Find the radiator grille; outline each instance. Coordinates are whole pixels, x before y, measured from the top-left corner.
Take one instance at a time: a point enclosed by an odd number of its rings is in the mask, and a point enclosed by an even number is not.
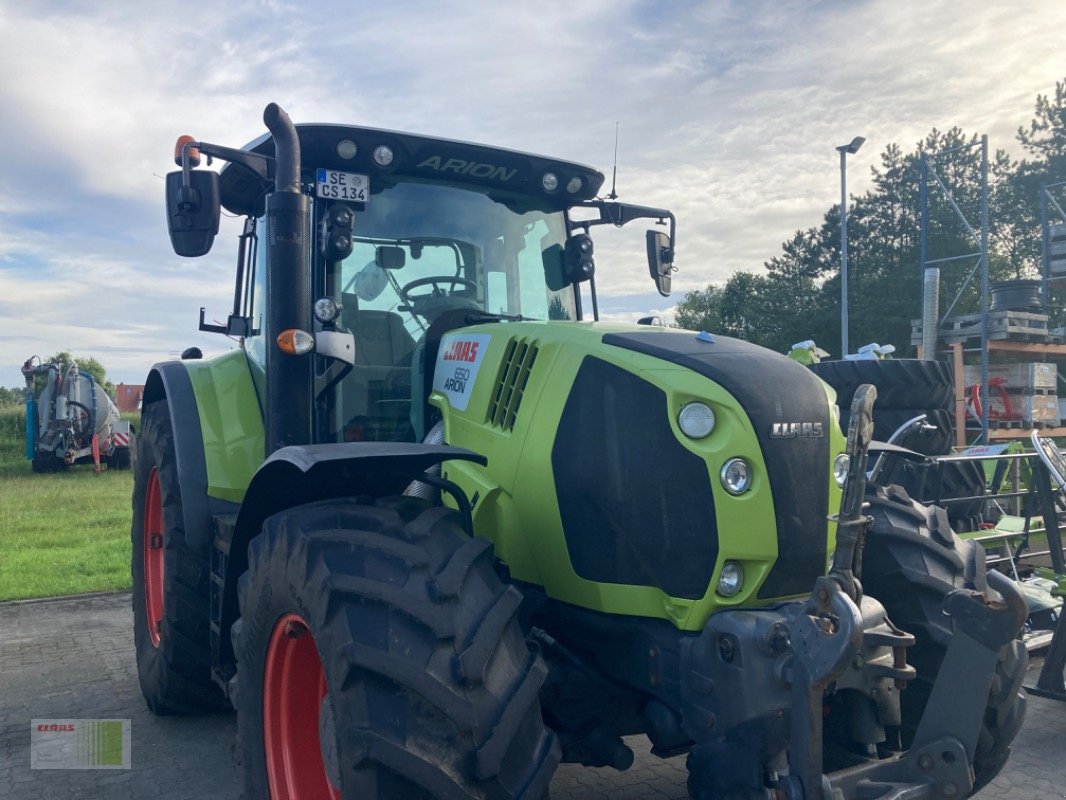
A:
[[[523,339],[511,339],[508,343],[495,383],[487,415],[487,422],[496,427],[509,431],[513,429],[525,389],[538,352],[537,343]]]

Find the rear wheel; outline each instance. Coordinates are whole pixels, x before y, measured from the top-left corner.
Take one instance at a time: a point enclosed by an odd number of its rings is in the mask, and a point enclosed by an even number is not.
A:
[[[269,518],[249,549],[249,570],[239,582],[241,617],[234,634],[238,663],[238,727],[246,796],[287,800],[307,797],[370,800],[457,798],[541,800],[559,759],[559,745],[540,718],[539,691],[547,672],[542,660],[528,649],[516,616],[522,595],[496,577],[490,543],[465,536],[451,512],[407,496],[364,506],[348,500],[324,501],[294,508]]]
[[[901,694],[904,747],[910,744],[953,634],[953,622],[941,610],[945,596],[958,588],[974,588],[967,578],[968,567],[979,557],[976,543],[960,539],[952,530],[943,509],[917,504],[900,487],[879,488],[869,494],[869,512],[874,521],[864,548],[862,582],[867,593],[882,603],[893,623],[916,637],[916,644],[908,650],[908,661],[918,673]],[[976,791],[997,776],[1010,753],[1010,745],[1022,723],[1026,702],[1021,686],[1028,659],[1023,643],[1014,640],[1001,648],[974,760]]]
[[[226,707],[224,696],[211,680],[209,632],[209,566],[206,556],[186,547],[182,504],[169,410],[165,401],[150,404],[144,412],[134,479],[131,568],[133,583],[134,636],[139,680],[148,707],[156,714],[187,713]]]

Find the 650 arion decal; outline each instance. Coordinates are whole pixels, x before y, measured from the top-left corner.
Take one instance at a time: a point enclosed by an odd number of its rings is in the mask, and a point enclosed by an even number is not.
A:
[[[480,367],[491,338],[489,334],[462,334],[443,337],[438,354],[433,380],[433,389],[445,395],[453,409],[462,411],[466,409],[475,384]]]

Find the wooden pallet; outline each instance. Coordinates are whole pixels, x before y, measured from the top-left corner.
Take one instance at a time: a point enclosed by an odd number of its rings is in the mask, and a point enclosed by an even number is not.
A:
[[[989,312],[988,335],[990,340],[1005,340],[1050,343],[1062,343],[1063,337],[1049,332],[1047,315],[1013,311]],[[939,338],[944,343],[966,343],[972,339],[981,340],[981,314],[972,314],[950,318],[942,321],[940,325]],[[921,320],[912,320],[912,331],[911,344],[917,345],[922,343],[922,327]]]
[[[1019,419],[1001,420],[1003,419],[993,420],[990,419],[988,423],[990,430],[1031,429],[1045,429],[1057,427],[1059,423],[1055,421],[1044,421],[1036,420],[1030,421]],[[967,430],[980,430],[980,427],[972,419],[967,421]]]

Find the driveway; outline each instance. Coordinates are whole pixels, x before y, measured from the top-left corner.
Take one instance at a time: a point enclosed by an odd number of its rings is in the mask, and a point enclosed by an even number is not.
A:
[[[129,594],[15,604],[0,604],[0,798],[7,800],[94,800],[164,798],[176,800],[203,800],[240,797],[233,752],[236,724],[233,713],[196,718],[153,717],[145,707],[137,684]],[[29,769],[30,718],[128,718],[132,720],[132,768],[128,770],[33,770]],[[1030,696],[1027,720],[1015,744],[1015,753],[1000,777],[977,797],[983,800],[998,798],[1066,798],[1066,763],[1061,750],[1066,740],[1066,705]],[[687,800],[684,757],[664,761],[650,755],[646,741],[636,736],[629,742],[637,754],[634,766],[627,772],[563,765],[550,785],[553,800]]]

